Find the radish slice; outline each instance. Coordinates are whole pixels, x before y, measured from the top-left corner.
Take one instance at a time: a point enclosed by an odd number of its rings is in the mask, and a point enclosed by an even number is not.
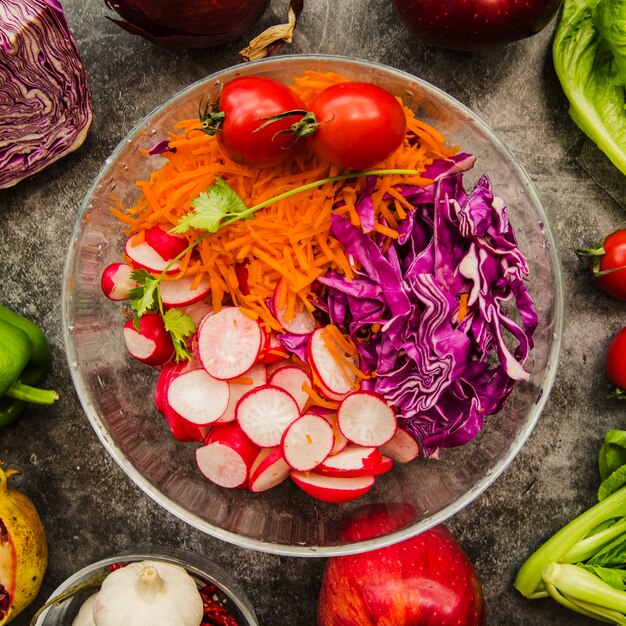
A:
[[[203,319],[197,331],[198,353],[203,366],[211,376],[218,379],[225,380],[241,376],[253,366],[257,359],[262,343],[262,331],[258,322],[249,318],[236,307],[225,307],[218,312],[210,315]]]
[[[273,448],[263,448],[259,453],[250,470],[249,489],[253,492],[261,492],[273,488],[288,478],[291,468],[284,458],[280,447]]]
[[[236,409],[236,419],[242,429],[253,442],[262,447],[271,447],[278,446],[287,427],[301,415],[296,402],[291,395],[282,389],[271,385],[264,385],[246,393],[239,402]]]
[[[127,321],[123,328],[123,337],[128,351],[133,357],[150,366],[158,366],[163,364],[173,356],[174,348],[170,334],[165,328],[163,319],[160,315],[152,313],[146,313],[139,320],[138,329],[136,329],[132,318]]]
[[[235,423],[214,426],[210,433],[206,445],[196,450],[196,462],[203,475],[216,484],[220,486],[229,488],[246,487],[248,479],[250,466],[258,454],[258,448],[249,440]]]
[[[280,369],[273,373],[268,380],[268,383],[286,390],[296,401],[301,412],[309,399],[307,392],[303,390],[303,385],[311,386],[311,380],[308,374],[302,369],[296,366],[288,366]]]
[[[337,454],[346,448],[348,441],[339,428],[337,421],[337,414],[332,412],[331,413],[323,414],[323,417],[329,421],[333,430],[334,438],[334,444],[330,454],[333,455]],[[312,410],[316,407],[312,407],[311,410]]]
[[[132,269],[127,263],[113,263],[105,268],[101,276],[101,288],[105,296],[110,299],[116,301],[120,301],[126,299],[133,288],[138,286],[138,283],[131,278]]]
[[[383,444],[380,448],[381,453],[400,463],[407,463],[415,459],[419,454],[419,443],[407,431],[399,427],[393,437],[387,443]]]
[[[190,305],[200,301],[207,297],[211,290],[210,284],[210,280],[206,278],[201,279],[197,286],[193,286],[195,280],[195,276],[184,276],[175,280],[163,280],[160,284],[160,291],[163,304],[168,307],[181,307]]]
[[[220,418],[228,406],[230,391],[228,382],[215,379],[208,374],[204,369],[198,369],[176,376],[170,383],[167,394],[167,402],[171,408],[183,418],[197,426],[204,426],[212,424]]]
[[[213,306],[206,300],[203,300],[181,308],[182,312],[190,317],[197,329],[203,319],[203,318],[213,312]]]
[[[283,435],[281,445],[285,461],[295,470],[306,472],[313,469],[326,459],[332,449],[334,441],[332,427],[328,421],[322,417],[311,413],[306,413],[288,425]]]
[[[350,444],[341,452],[333,456],[326,458],[316,469],[317,472],[328,476],[349,477],[381,474],[391,470],[393,463],[389,457],[384,457],[376,447],[365,447],[354,444]]]
[[[275,318],[287,332],[298,335],[307,335],[313,332],[316,326],[315,319],[310,311],[306,308],[301,300],[297,296],[295,309],[290,316],[286,306],[280,306],[281,300],[281,296],[287,288],[286,284],[282,279],[277,283],[272,300]]]
[[[393,436],[397,429],[397,419],[394,411],[384,400],[380,395],[369,391],[357,391],[346,397],[339,406],[337,416],[339,428],[346,438],[351,442],[364,446],[380,446],[388,442]]]
[[[142,268],[153,273],[160,273],[165,270],[171,259],[165,260],[145,241],[136,244],[135,241],[139,233],[135,233],[126,240],[125,251],[131,263],[135,267]],[[180,262],[176,261],[167,270],[166,274],[173,274],[179,271],[180,266]]]
[[[189,243],[187,239],[181,234],[167,232],[171,228],[169,224],[162,225],[158,224],[146,230],[144,234],[146,242],[166,261],[174,258],[183,252],[188,247]]]
[[[294,482],[307,494],[319,500],[331,503],[340,503],[353,500],[363,495],[374,485],[375,479],[374,475],[355,477],[338,477],[326,476],[313,472],[298,472],[294,470],[289,474]]]
[[[230,397],[228,405],[222,416],[220,417],[219,422],[223,423],[235,420],[236,416],[236,407],[240,399],[248,392],[267,383],[267,373],[266,368],[263,364],[257,363],[240,378],[229,381],[230,393]],[[245,381],[242,379],[250,379]]]
[[[352,392],[357,387],[356,376],[350,368],[356,368],[357,364],[352,356],[346,353],[336,343],[325,328],[320,328],[311,334],[307,347],[309,363],[321,385],[332,394],[342,395]],[[340,354],[347,366],[342,367],[332,353]],[[331,344],[332,352],[327,343]]]

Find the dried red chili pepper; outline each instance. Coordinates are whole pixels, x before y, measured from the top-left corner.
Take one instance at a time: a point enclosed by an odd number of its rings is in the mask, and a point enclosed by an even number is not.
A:
[[[214,598],[215,595],[218,590],[217,586],[213,584],[209,584],[200,588],[199,591],[203,601],[204,615],[201,624],[211,626],[239,626],[237,621],[223,604]]]

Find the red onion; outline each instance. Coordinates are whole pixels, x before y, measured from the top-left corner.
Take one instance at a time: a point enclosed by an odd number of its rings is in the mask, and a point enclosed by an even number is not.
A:
[[[212,47],[232,41],[245,32],[259,19],[268,7],[270,0],[105,0],[106,4],[117,12],[122,19],[111,20],[128,32],[141,36],[155,44],[165,46],[202,47]],[[291,3],[301,7],[303,0]],[[285,34],[278,34],[279,39],[285,39]]]

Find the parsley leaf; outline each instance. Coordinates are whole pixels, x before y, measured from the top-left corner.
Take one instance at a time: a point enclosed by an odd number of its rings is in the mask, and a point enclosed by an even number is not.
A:
[[[138,286],[130,290],[128,297],[130,301],[130,308],[136,312],[137,318],[139,318],[148,311],[156,309],[158,305],[159,296],[157,291],[159,280],[144,269],[140,269],[131,271],[131,279],[138,283]]]
[[[206,192],[202,192],[192,200],[191,205],[194,210],[181,218],[178,223],[170,232],[179,233],[185,232],[190,228],[205,230],[211,233],[215,233],[219,230],[222,220],[230,218],[236,218],[244,219],[251,216],[245,215],[249,208],[235,190],[230,187],[222,178],[216,177],[215,183],[210,186]]]
[[[185,314],[178,309],[171,309],[164,313],[163,318],[166,330],[170,333],[175,350],[176,359],[177,363],[181,359],[191,360],[191,355],[188,350],[185,339],[195,333],[196,327],[191,317]]]

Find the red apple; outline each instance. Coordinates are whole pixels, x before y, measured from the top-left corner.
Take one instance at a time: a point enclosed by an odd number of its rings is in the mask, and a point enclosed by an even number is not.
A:
[[[481,586],[474,569],[467,556],[454,537],[445,526],[439,525],[416,536],[387,547],[353,555],[333,557],[328,560],[322,582],[317,611],[318,626],[362,626],[368,624],[393,624],[397,626],[485,626],[484,600]],[[371,505],[358,513],[356,518],[350,520],[342,533],[342,537],[363,540],[390,532],[409,523],[413,516],[410,505]]]
[[[461,50],[475,50],[494,47],[531,36],[539,32],[548,25],[560,7],[562,0],[391,0],[405,26],[425,42],[443,47]]]

